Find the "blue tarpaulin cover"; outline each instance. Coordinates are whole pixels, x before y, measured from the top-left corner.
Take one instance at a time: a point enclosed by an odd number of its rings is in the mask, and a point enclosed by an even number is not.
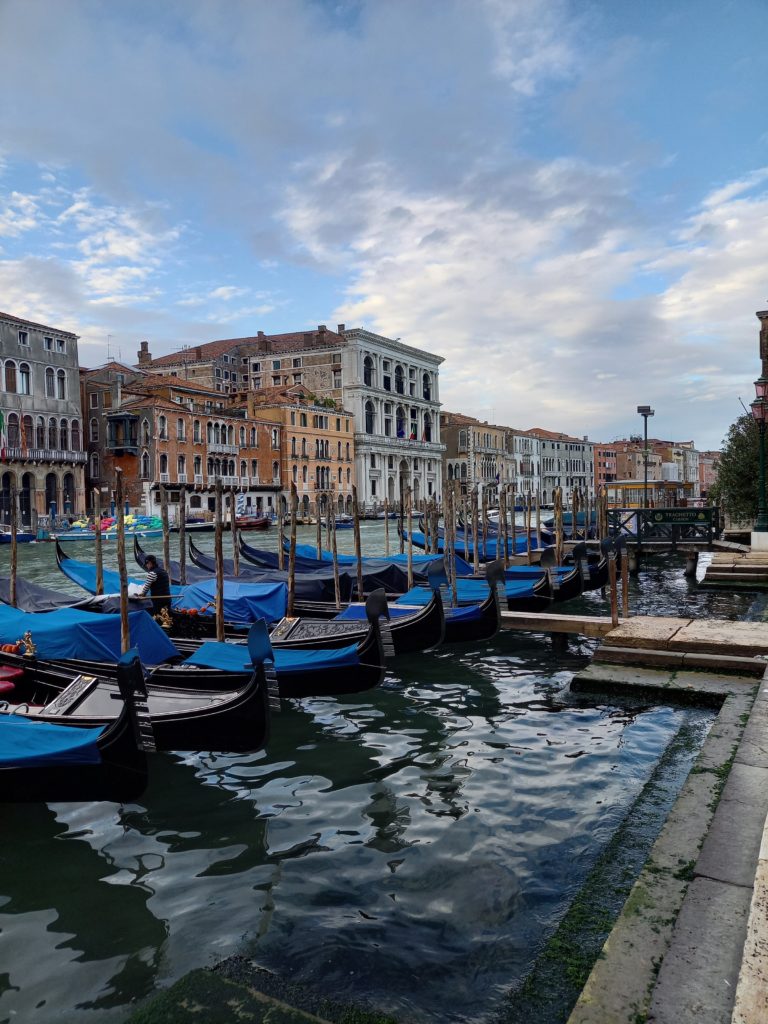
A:
[[[278,648],[273,650],[277,675],[309,671],[320,671],[359,664],[356,643],[342,648],[323,650],[309,649],[292,651]],[[202,644],[198,650],[187,659],[186,663],[234,672],[246,671],[252,666],[247,646],[222,642],[211,641]]]
[[[105,727],[86,728],[57,725],[25,719],[17,715],[1,714],[0,719],[0,766],[41,767],[55,767],[67,764],[96,765],[102,763],[97,741]]]
[[[66,558],[60,563],[60,567],[67,577],[87,591],[92,594],[96,594],[96,565],[74,559]],[[113,570],[103,568],[104,593],[119,593],[120,585],[119,574]],[[143,586],[146,581],[146,576],[134,577],[128,576],[128,582]],[[172,595],[177,594],[182,589],[176,585],[171,585],[170,590]]]
[[[473,579],[457,579],[457,599],[463,603],[481,603],[488,597],[489,589],[486,581]],[[396,600],[395,604],[426,605],[432,597],[432,590],[426,587],[416,587]],[[533,588],[537,580],[524,580],[519,582],[505,581],[505,590],[507,597],[525,597],[533,594]]]
[[[40,613],[29,613],[0,604],[0,643],[13,643],[22,638],[23,634],[30,630],[39,657],[50,660],[73,659],[116,663],[121,656],[121,637],[120,614],[104,614],[69,608]],[[164,632],[146,611],[128,612],[131,647],[136,647],[143,664],[155,665],[180,654]]]
[[[463,621],[470,621],[479,614],[478,607],[473,605],[462,608],[451,608],[447,603],[449,599],[447,594],[444,600],[444,613],[446,620]],[[395,603],[388,606],[391,618],[401,618],[416,614],[424,605],[415,606],[405,603],[400,607],[400,600],[405,601],[404,597]],[[361,620],[367,618],[364,604],[351,604],[334,618],[338,620]]]
[[[389,563],[407,567],[408,561],[408,553],[398,554],[362,557],[363,565],[375,568],[378,563],[382,565]],[[426,567],[431,564],[443,560],[443,554],[418,554],[414,553],[412,557],[412,564],[422,573],[426,572]],[[313,561],[317,561],[317,548],[311,545],[296,544],[296,553],[302,557]],[[458,575],[471,575],[472,567],[462,558],[457,554],[455,558],[456,570]],[[356,555],[343,554],[337,554],[338,565],[349,566],[356,566]],[[330,563],[334,559],[331,552],[323,550],[321,559],[323,563]]]
[[[287,587],[285,583],[242,583],[231,580],[223,580],[224,618],[230,622],[248,623],[263,619],[268,622],[278,621],[285,616],[287,605]],[[184,587],[176,588],[182,592],[173,601],[173,608],[186,609],[193,608],[200,609],[209,605],[209,613],[213,615],[216,595],[216,579],[209,579]]]

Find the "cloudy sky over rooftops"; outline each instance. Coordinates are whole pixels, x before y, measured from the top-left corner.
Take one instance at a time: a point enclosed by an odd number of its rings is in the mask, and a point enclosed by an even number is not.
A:
[[[82,364],[97,365],[109,354],[132,362],[141,339],[158,355],[220,337],[299,331],[321,324],[359,326],[442,354],[441,396],[446,408],[521,427],[536,425],[605,441],[641,429],[637,404],[655,407],[654,433],[716,448],[752,392],[759,370],[756,310],[768,308],[768,151],[766,39],[768,7],[762,0],[569,1],[565,0],[280,0],[187,0],[117,4],[92,0],[0,0],[0,309],[80,333]]]

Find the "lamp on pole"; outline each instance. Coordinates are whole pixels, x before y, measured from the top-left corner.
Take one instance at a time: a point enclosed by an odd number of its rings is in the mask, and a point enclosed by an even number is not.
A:
[[[643,452],[644,472],[644,480],[643,501],[645,509],[649,507],[647,494],[648,488],[648,424],[648,418],[653,416],[656,412],[649,406],[645,405],[637,407],[637,412],[644,418],[644,448]]]
[[[757,398],[751,403],[752,415],[757,424],[759,433],[759,472],[758,495],[758,514],[754,532],[768,532],[768,505],[766,501],[766,481],[765,444],[766,422],[768,418],[768,378],[761,376],[755,384]]]

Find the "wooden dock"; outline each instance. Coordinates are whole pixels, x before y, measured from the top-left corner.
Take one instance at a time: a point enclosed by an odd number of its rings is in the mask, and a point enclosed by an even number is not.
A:
[[[724,620],[641,616],[622,619],[615,626],[609,616],[582,616],[542,613],[535,614],[502,611],[502,629],[588,636],[603,641],[593,657],[593,661],[639,665],[662,668],[690,668],[708,669],[762,676],[768,663],[768,622],[749,622]]]
[[[747,551],[719,551],[715,552],[703,578],[700,582],[701,586],[735,590],[744,589],[757,590],[768,589],[768,552]]]

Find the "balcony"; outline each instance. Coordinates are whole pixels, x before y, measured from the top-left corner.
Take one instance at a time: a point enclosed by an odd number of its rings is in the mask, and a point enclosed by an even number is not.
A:
[[[362,447],[366,448],[373,444],[385,444],[388,450],[404,454],[408,452],[421,451],[438,457],[438,455],[446,450],[446,446],[441,441],[420,441],[394,437],[378,434],[359,433],[355,432],[354,437],[355,445],[358,450]]]
[[[187,474],[185,473],[178,473],[178,482],[181,484],[186,484],[187,482]]]
[[[166,483],[166,484],[170,482],[170,473],[160,473],[159,478],[161,483]]]
[[[87,463],[87,453],[80,451],[38,448],[31,448],[5,447],[5,461],[49,462],[64,463]]]
[[[240,486],[247,487],[249,484],[249,478],[246,476],[241,476],[239,482],[240,482]]]
[[[196,473],[194,476],[194,484],[197,485],[202,485],[203,483],[203,476],[201,473],[199,474]]]
[[[215,454],[235,455],[239,454],[239,447],[235,445],[230,445],[222,443],[212,442],[207,442],[208,453]]]
[[[250,479],[250,485],[253,486],[259,486],[259,477],[257,476],[251,476]]]

